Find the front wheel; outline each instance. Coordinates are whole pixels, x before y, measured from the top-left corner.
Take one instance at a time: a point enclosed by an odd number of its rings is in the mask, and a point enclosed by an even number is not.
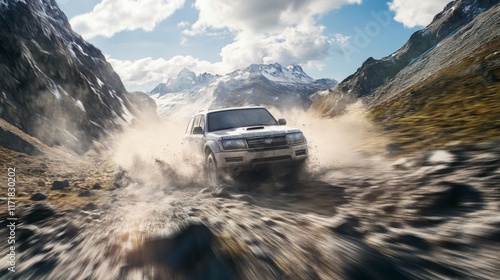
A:
[[[285,177],[285,184],[289,187],[293,187],[298,185],[303,179],[303,178],[305,171],[305,161],[299,161],[301,162],[296,162],[291,165],[288,173]]]
[[[207,158],[206,162],[207,168],[207,179],[209,187],[217,187],[219,184],[219,173],[215,159],[213,153],[210,153]]]

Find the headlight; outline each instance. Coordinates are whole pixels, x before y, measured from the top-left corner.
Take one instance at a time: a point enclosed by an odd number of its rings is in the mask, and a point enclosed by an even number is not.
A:
[[[289,145],[299,145],[305,143],[305,138],[302,132],[297,132],[299,133],[292,133],[287,135],[287,138]]]
[[[224,150],[228,150],[245,149],[246,147],[246,141],[243,139],[232,139],[230,140],[222,140],[222,143]]]

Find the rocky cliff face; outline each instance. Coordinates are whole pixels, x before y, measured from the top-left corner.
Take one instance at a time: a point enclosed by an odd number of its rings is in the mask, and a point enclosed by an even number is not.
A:
[[[497,45],[500,38],[500,1],[456,1],[449,4],[442,13],[438,14],[431,25],[420,32],[424,38],[429,34],[436,34],[436,38],[432,45],[422,54],[410,60],[394,77],[382,84],[367,98],[368,104],[373,105],[396,96],[406,90],[424,83],[428,79],[433,77],[440,72],[448,72],[457,78],[451,82],[455,84],[467,83],[467,78],[459,79],[461,72],[475,72],[486,77],[484,82],[492,84],[499,81],[491,73],[499,62],[496,57],[497,48],[492,46]],[[476,57],[474,63],[462,64],[472,57]],[[473,69],[477,66],[481,69]]]
[[[102,136],[110,129],[116,128],[133,117],[134,107],[128,100],[128,95],[119,77],[105,59],[100,50],[85,41],[72,30],[65,15],[58,7],[55,0],[42,0],[28,1],[9,0],[0,2],[0,117],[48,145],[62,145],[78,152],[85,152],[93,140]]]
[[[496,9],[491,8],[497,4],[499,0],[460,0],[450,2],[441,13],[435,16],[431,24],[424,29],[415,32],[404,46],[394,53],[379,60],[368,58],[357,71],[340,83],[335,90],[321,98],[311,108],[323,115],[335,115],[342,112],[346,104],[352,103],[359,98],[374,100],[384,95],[391,96],[427,77],[429,73],[446,67],[449,63],[467,55],[481,44],[496,36],[498,28],[498,22],[490,13]],[[488,14],[491,19],[488,26],[483,23],[481,31],[476,29],[479,33],[473,34],[469,32],[471,36],[459,38],[454,35],[463,33],[481,22],[474,19],[486,11],[491,11]],[[410,68],[414,68],[412,76],[400,80],[400,74]],[[436,63],[427,68],[418,63],[422,61],[438,61],[445,62],[440,64]],[[434,55],[437,49],[443,50],[438,56]],[[454,40],[445,40],[453,36]],[[414,67],[419,64],[419,68]]]

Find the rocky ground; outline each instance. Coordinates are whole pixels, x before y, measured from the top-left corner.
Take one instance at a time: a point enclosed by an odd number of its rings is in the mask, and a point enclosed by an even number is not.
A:
[[[215,190],[187,184],[152,189],[139,183],[104,160],[64,161],[43,162],[41,158],[3,151],[8,156],[5,165],[15,163],[18,176],[18,224],[16,230],[16,273],[8,271],[8,245],[2,245],[0,279],[451,279],[497,279],[500,271],[500,149],[495,144],[457,148],[396,157],[368,156],[362,164],[338,167],[318,173],[307,173],[301,183],[277,191],[265,183],[253,190],[240,186],[227,185]],[[7,221],[3,219],[0,235],[8,237]],[[6,217],[6,204],[2,203],[2,217]]]

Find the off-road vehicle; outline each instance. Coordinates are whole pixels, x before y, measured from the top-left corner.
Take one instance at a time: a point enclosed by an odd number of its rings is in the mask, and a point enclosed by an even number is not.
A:
[[[209,185],[217,186],[226,173],[234,179],[236,175],[263,167],[275,166],[287,168],[293,175],[294,169],[302,165],[308,156],[307,140],[299,129],[286,126],[286,119],[276,120],[266,108],[254,106],[244,107],[200,111],[191,117],[184,136],[184,146],[189,150],[204,164]]]

